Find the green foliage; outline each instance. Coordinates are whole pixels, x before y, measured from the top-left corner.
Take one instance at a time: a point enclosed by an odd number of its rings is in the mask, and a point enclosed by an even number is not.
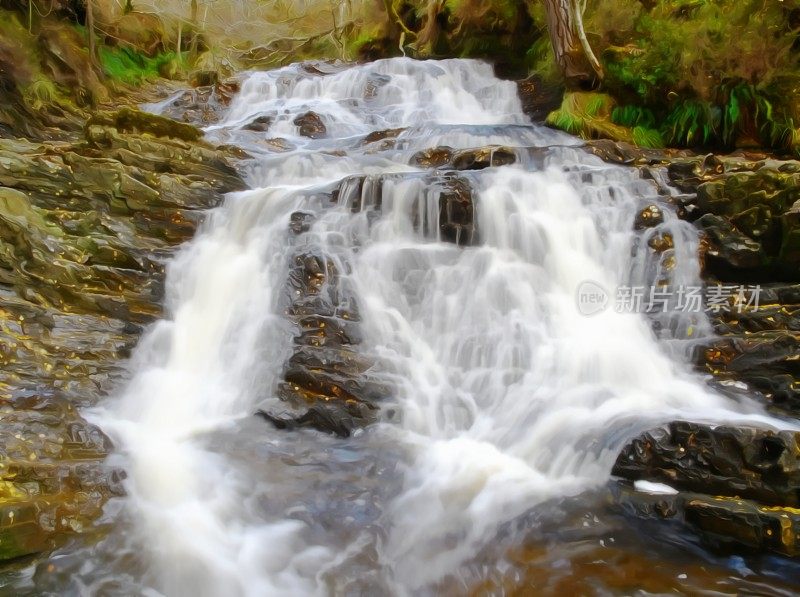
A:
[[[525,57],[525,64],[530,71],[539,75],[546,82],[550,84],[554,84],[558,82],[560,77],[555,61],[552,45],[547,35],[542,35],[533,43],[527,51]]]
[[[715,138],[719,129],[721,111],[707,102],[696,100],[683,100],[668,113],[663,125],[663,129],[670,144],[687,146],[706,145]]]
[[[553,112],[548,116],[547,123],[554,127],[558,128],[574,135],[580,135],[584,125],[584,119],[565,110],[560,109]]]
[[[592,117],[597,117],[601,112],[608,104],[607,98],[600,95],[596,95],[598,96],[593,97],[586,102],[585,111],[587,116]]]
[[[632,130],[611,122],[611,114],[614,108],[614,100],[606,94],[591,92],[570,92],[565,95],[560,108],[550,113],[546,120],[547,124],[587,139],[594,138],[609,138],[620,141],[635,142]],[[658,145],[658,141],[643,128],[639,132],[640,140],[644,141],[648,147],[654,144]]]
[[[632,136],[634,144],[641,147],[650,148],[662,148],[666,145],[661,134],[658,130],[652,128],[648,128],[644,126],[635,126],[632,130]]]
[[[104,46],[99,49],[100,60],[103,71],[110,79],[130,85],[138,85],[149,80],[157,78],[160,74],[161,69],[178,58],[174,52],[167,52],[161,53],[151,58],[141,52],[128,47],[120,47],[112,48]]]
[[[656,119],[653,113],[650,109],[635,105],[616,106],[612,112],[612,121],[613,123],[632,128],[635,127],[642,127],[648,129],[652,129],[656,127]]]
[[[792,148],[798,135],[795,125],[800,119],[800,104],[795,90],[800,88],[800,30],[796,25],[799,1],[765,2],[761,0],[654,0],[645,4],[634,0],[592,0],[584,19],[591,43],[600,55],[606,75],[602,88],[622,102],[612,112],[612,123],[631,128],[643,127],[634,135],[645,144],[655,144],[656,136],[643,132],[657,130],[664,142],[674,145],[730,147],[756,143],[775,148]]]

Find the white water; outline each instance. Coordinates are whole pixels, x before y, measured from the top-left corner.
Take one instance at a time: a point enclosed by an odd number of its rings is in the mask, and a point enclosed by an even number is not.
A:
[[[347,559],[364,548],[368,533],[347,546],[310,532],[308,523],[285,511],[266,516],[250,499],[257,489],[268,497],[282,493],[284,478],[257,467],[243,471],[216,438],[221,430],[234,434],[257,407],[279,408],[273,395],[291,348],[292,329],[280,312],[287,271],[290,214],[299,209],[316,213],[317,221],[302,241],[336,256],[354,288],[362,318],[363,350],[375,359],[375,373],[392,385],[400,420],[380,423],[352,440],[396,446],[402,453],[402,488],[383,511],[375,568],[384,585],[396,593],[417,592],[453,572],[506,522],[545,499],[575,494],[606,482],[617,451],[627,439],[656,423],[680,417],[698,420],[765,419],[709,391],[681,362],[682,338],[708,329],[702,316],[661,317],[663,341],[657,340],[646,317],[607,311],[587,318],[579,313],[574,295],[582,281],[591,280],[608,289],[669,278],[673,284],[699,284],[693,230],[670,214],[657,232],[670,231],[675,240],[674,269],[646,248],[647,233],[633,233],[634,213],[658,199],[653,185],[631,170],[609,166],[576,148],[574,138],[526,123],[512,83],[495,80],[488,65],[469,61],[421,62],[397,58],[314,77],[295,67],[248,76],[225,121],[209,133],[243,146],[257,156],[249,175],[252,191],[231,195],[168,268],[167,316],[148,333],[134,354],[134,379],[97,422],[121,445],[129,472],[127,505],[137,535],[130,539],[148,557],[142,585],[167,595],[289,595],[330,593],[348,573]],[[438,205],[408,161],[417,150],[443,145],[462,149],[490,144],[519,147],[519,164],[467,173],[475,192],[480,246],[463,248],[423,235],[413,223],[413,202],[436,223]],[[355,197],[365,208],[353,214],[341,192],[338,206],[326,202],[323,195],[348,175],[367,174],[373,182],[394,172],[382,186],[380,216],[369,215],[374,196]],[[322,115],[330,136],[313,142],[298,136],[291,120],[310,109]],[[393,150],[361,145],[362,137],[373,130],[408,127]],[[276,118],[268,135],[239,129],[260,114]],[[261,143],[266,136],[283,136],[296,150],[273,154]],[[287,435],[265,424],[258,430],[279,446]],[[541,164],[528,157],[528,147],[552,147]],[[315,432],[295,432],[308,445],[321,440]]]

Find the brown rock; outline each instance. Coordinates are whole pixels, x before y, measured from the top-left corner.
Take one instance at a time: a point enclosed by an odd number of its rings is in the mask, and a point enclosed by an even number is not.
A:
[[[298,131],[300,135],[314,139],[325,137],[327,134],[327,130],[322,120],[319,115],[312,111],[310,111],[298,116],[293,120],[293,124],[298,127]]]

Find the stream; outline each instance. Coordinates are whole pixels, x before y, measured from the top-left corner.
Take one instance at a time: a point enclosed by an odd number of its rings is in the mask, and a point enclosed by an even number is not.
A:
[[[533,594],[788,593],[779,561],[710,555],[676,531],[651,529],[610,510],[605,492],[617,454],[632,437],[674,419],[783,426],[746,398],[718,395],[688,363],[694,343],[712,332],[703,312],[627,313],[613,307],[615,292],[620,287],[700,286],[697,231],[674,214],[657,185],[632,169],[610,165],[582,150],[578,139],[530,122],[522,112],[514,83],[495,78],[489,65],[469,60],[420,61],[400,58],[359,65],[300,65],[241,75],[241,89],[220,122],[206,128],[207,139],[243,148],[249,190],[230,194],[168,265],[165,317],[147,330],[129,362],[130,381],[87,416],[110,436],[118,450],[111,462],[127,470],[126,495],[106,506],[107,533],[96,546],[62,550],[20,578],[20,586],[74,594],[200,596],[502,594],[524,559]],[[281,429],[253,413],[260,410],[284,427],[302,414],[302,373],[319,369],[347,390],[370,426],[344,417],[340,437],[314,428]],[[608,292],[609,307],[586,316],[575,299],[586,284]],[[663,209],[663,223],[636,231],[632,223],[641,210],[654,203]],[[651,237],[669,233],[674,246],[660,253],[647,250]],[[326,346],[323,334],[303,334],[312,323],[312,332],[327,327],[340,339]],[[527,552],[508,556],[525,539]]]

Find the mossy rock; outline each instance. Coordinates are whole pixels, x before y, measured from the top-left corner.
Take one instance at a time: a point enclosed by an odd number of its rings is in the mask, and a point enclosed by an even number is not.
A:
[[[646,146],[657,145],[657,143],[646,143],[645,136],[635,134],[635,130],[616,124],[612,120],[612,112],[617,103],[610,95],[594,92],[567,92],[564,97],[560,108],[550,113],[546,120],[546,124],[586,139],[593,139],[606,138],[616,141]]]
[[[87,132],[92,125],[101,125],[114,128],[121,132],[132,132],[152,135],[158,137],[168,137],[190,142],[199,140],[203,136],[204,132],[192,125],[131,108],[123,108],[116,112],[98,113],[87,122]]]

